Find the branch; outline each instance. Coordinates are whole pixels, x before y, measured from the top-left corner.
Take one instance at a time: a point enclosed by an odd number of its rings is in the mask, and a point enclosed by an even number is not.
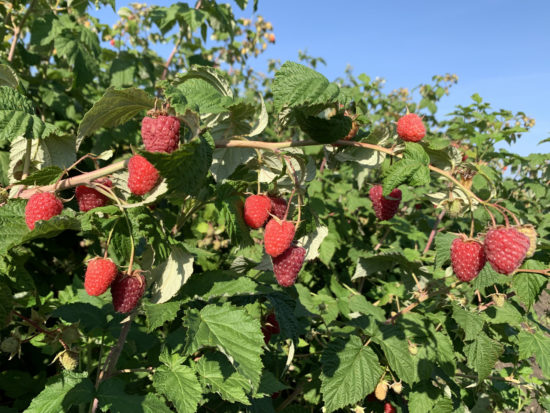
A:
[[[59,329],[53,330],[47,330],[42,327],[37,323],[18,312],[12,309],[12,313],[17,316],[23,320],[28,324],[40,332],[50,336],[58,340],[65,350],[69,350],[69,347],[62,339],[59,334]]]
[[[32,0],[32,1],[25,13],[19,25],[14,27],[14,33],[7,60],[10,62],[12,62],[14,55],[16,45],[24,24],[30,13],[30,12],[34,5],[36,0]]]
[[[431,232],[429,238],[422,255],[425,255],[429,250],[437,232],[437,229],[446,212],[445,210],[442,210],[440,214],[438,216]]]

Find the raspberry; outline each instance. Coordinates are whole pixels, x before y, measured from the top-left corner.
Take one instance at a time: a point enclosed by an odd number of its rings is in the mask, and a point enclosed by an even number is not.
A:
[[[69,350],[65,350],[61,352],[59,356],[59,360],[64,369],[68,371],[72,371],[76,369],[78,366],[79,356],[78,352],[73,351]]]
[[[303,264],[306,252],[306,250],[301,247],[291,246],[280,255],[272,259],[274,273],[279,285],[283,287],[290,287],[294,284]]]
[[[387,402],[384,405],[384,413],[396,413],[396,409],[391,403]]]
[[[127,313],[133,310],[137,305],[145,290],[146,285],[144,276],[135,271],[132,275],[120,273],[111,285],[111,292],[115,311],[121,313]]]
[[[272,334],[270,330],[267,326],[263,326],[261,329],[262,332],[264,336],[264,343],[267,345],[269,342],[271,338]]]
[[[401,381],[397,382],[394,382],[391,386],[392,390],[397,394],[401,394],[403,387]]]
[[[116,264],[109,259],[101,258],[94,258],[88,262],[84,284],[86,292],[92,296],[99,296],[105,292],[117,276],[118,270]]]
[[[500,228],[494,228],[488,231],[485,238],[484,245],[485,253],[489,262],[495,271],[502,274],[509,274],[515,271],[522,263],[525,258],[530,246],[530,241],[528,237],[517,230],[513,228],[498,227]]]
[[[271,209],[272,202],[267,196],[263,195],[251,195],[246,199],[244,207],[244,219],[248,226],[254,229],[259,228],[264,225],[269,216]]]
[[[376,398],[381,401],[385,400],[387,395],[388,389],[388,384],[386,381],[382,380],[377,385],[374,393]]]
[[[267,224],[265,228],[264,239],[265,250],[267,254],[273,257],[277,257],[287,250],[292,242],[295,234],[295,228],[292,222],[286,221],[278,221],[275,219],[271,219]]]
[[[395,188],[389,195],[389,197],[382,197],[383,190],[381,185],[376,185],[371,188],[369,192],[369,196],[372,202],[376,217],[380,220],[388,220],[392,218],[396,213],[398,209],[402,196],[401,190]]]
[[[152,152],[165,152],[170,153],[176,150],[179,144],[180,122],[178,118],[173,116],[159,116],[155,118],[144,117],[142,121],[141,133],[144,144],[146,150]]]
[[[159,178],[159,174],[155,167],[141,155],[135,155],[129,160],[128,167],[129,173],[128,182],[128,186],[131,192],[136,195],[143,195],[151,190],[156,184]]]
[[[528,224],[527,225],[523,225],[518,227],[516,227],[517,231],[518,231],[529,238],[530,242],[530,246],[527,252],[526,257],[528,258],[533,256],[536,249],[537,239],[537,233],[535,229],[532,225]]]
[[[76,187],[75,193],[78,203],[80,211],[85,212],[95,208],[105,206],[108,200],[106,196],[99,192],[95,189],[84,185],[81,185]],[[108,187],[112,187],[112,182],[107,178],[99,179],[94,182],[101,184]]]
[[[425,135],[426,131],[423,123],[420,117],[414,113],[410,113],[398,119],[397,126],[397,133],[399,137],[405,141],[416,142],[420,141]]]
[[[271,313],[267,315],[264,326],[265,327],[273,334],[279,334],[280,332],[280,327],[278,322],[274,313]]]
[[[451,261],[453,270],[459,280],[466,282],[473,280],[483,268],[486,262],[486,258],[483,245],[476,241],[467,239],[463,236],[453,240],[451,247]]]
[[[270,197],[271,203],[271,214],[280,219],[280,220],[284,219],[286,213],[287,207],[287,202],[283,198],[277,197]]]
[[[25,210],[25,220],[27,225],[30,230],[34,229],[36,221],[43,220],[48,220],[51,218],[60,214],[63,208],[62,202],[52,193],[48,192],[38,193],[31,196],[28,201]]]

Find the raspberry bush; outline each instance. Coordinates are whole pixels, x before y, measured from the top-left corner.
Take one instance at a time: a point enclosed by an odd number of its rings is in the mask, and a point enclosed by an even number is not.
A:
[[[446,117],[437,112],[439,103],[458,79],[455,75],[436,76],[410,93],[405,89],[385,93],[381,82],[359,73],[331,83],[322,73],[321,59],[301,54],[300,62],[271,62],[267,77],[255,72],[251,59],[275,41],[272,25],[263,16],[237,20],[230,6],[212,0],[166,7],[137,5],[119,10],[120,21],[111,27],[89,16],[88,9],[99,2],[2,2],[0,9],[3,25],[0,74],[0,412],[138,412],[298,412],[307,411],[442,412],[550,410],[550,354],[548,277],[550,273],[549,154],[522,156],[494,147],[499,142],[516,142],[535,122],[524,114],[494,109],[477,94]],[[167,61],[154,52],[160,41],[175,47]]]

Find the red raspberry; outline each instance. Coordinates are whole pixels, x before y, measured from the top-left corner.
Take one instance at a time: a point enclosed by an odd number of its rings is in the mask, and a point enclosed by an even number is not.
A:
[[[276,278],[279,285],[283,287],[290,287],[294,284],[303,264],[306,252],[306,250],[301,247],[291,246],[280,255],[272,259],[274,272]]]
[[[483,246],[482,244],[476,241],[467,239],[464,235],[453,240],[451,247],[451,261],[453,270],[459,280],[468,282],[476,278],[479,273],[483,268],[486,262],[486,258]]]
[[[292,242],[295,234],[295,227],[293,223],[288,221],[278,221],[275,219],[271,219],[267,224],[265,228],[264,238],[265,252],[275,258],[285,252]]]
[[[105,206],[109,198],[99,192],[95,189],[84,185],[81,185],[76,188],[75,192],[79,207],[80,211],[85,212],[95,208]],[[95,180],[96,183],[101,184],[108,187],[112,187],[112,182],[107,178]]]
[[[372,202],[376,217],[380,220],[389,220],[395,215],[398,210],[399,206],[402,196],[401,190],[396,188],[390,193],[388,197],[382,197],[383,189],[381,185],[376,185],[371,188],[369,192],[369,196]]]
[[[267,219],[268,219],[272,204],[270,199],[264,195],[251,195],[246,199],[244,207],[244,219],[248,226],[255,229],[263,226]]]
[[[275,216],[281,220],[284,219],[286,213],[287,207],[287,202],[283,198],[277,197],[270,197],[271,203],[271,214]]]
[[[485,253],[489,262],[495,271],[502,274],[509,274],[515,271],[521,265],[525,258],[530,246],[530,241],[528,237],[513,228],[499,227],[501,228],[494,228],[488,231],[485,238],[484,245]]]
[[[48,220],[51,218],[60,214],[63,208],[62,202],[52,193],[48,192],[38,193],[31,196],[26,204],[25,213],[25,220],[27,225],[30,230],[34,229],[36,221],[43,220]]]
[[[387,402],[384,405],[384,413],[396,413],[396,409],[391,403]]]
[[[142,121],[141,133],[144,144],[146,150],[152,152],[165,152],[170,153],[176,150],[179,144],[180,122],[178,118],[173,116],[159,116],[155,118],[144,117]]]
[[[272,334],[270,330],[267,326],[262,326],[261,330],[264,336],[264,343],[267,345],[269,342],[271,338]]]
[[[104,293],[109,287],[117,276],[118,270],[116,265],[112,260],[103,258],[95,258],[88,262],[84,284],[86,292],[92,296],[98,296]]]
[[[121,313],[127,313],[133,310],[137,305],[145,290],[146,285],[144,276],[139,273],[135,272],[131,275],[122,273],[121,272],[111,285],[111,292],[115,311]]]
[[[271,313],[266,316],[264,327],[268,328],[271,333],[274,334],[279,334],[280,332],[280,327],[278,322],[274,313]]]
[[[420,117],[414,113],[410,113],[398,119],[397,126],[397,133],[400,138],[406,141],[414,142],[418,142],[425,136],[426,132],[424,125]]]
[[[131,192],[136,195],[143,195],[151,190],[156,184],[159,178],[159,174],[155,167],[141,155],[135,155],[129,160],[128,167],[129,173],[128,182],[128,186]]]

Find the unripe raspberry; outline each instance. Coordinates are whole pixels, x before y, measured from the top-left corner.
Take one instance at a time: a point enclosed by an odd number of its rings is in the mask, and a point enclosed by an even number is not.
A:
[[[260,228],[268,219],[271,208],[272,203],[269,197],[262,195],[251,195],[245,200],[244,209],[244,219],[248,226],[254,229]]]
[[[31,196],[28,201],[25,210],[25,220],[27,225],[30,230],[33,230],[37,221],[42,220],[48,220],[60,214],[63,208],[62,202],[52,193],[48,192],[38,193]]]
[[[159,179],[159,174],[155,167],[141,155],[135,155],[128,161],[128,169],[129,173],[128,182],[128,186],[131,192],[136,195],[143,195],[150,191],[155,186]]]
[[[529,248],[526,254],[526,258],[529,258],[533,256],[536,250],[537,238],[537,234],[536,230],[533,225],[527,224],[528,225],[524,225],[516,227],[517,230],[521,233],[529,238],[530,244]]]
[[[391,387],[393,391],[397,394],[401,394],[403,387],[401,381],[397,382],[394,382]]]
[[[178,118],[173,116],[162,116],[162,115],[155,118],[148,117],[144,117],[142,121],[141,133],[145,148],[148,152],[163,152],[170,153],[176,150],[179,146],[180,130],[180,122]]]
[[[92,296],[98,296],[104,293],[115,279],[117,275],[118,271],[116,264],[112,260],[104,258],[94,258],[88,262],[84,284],[86,292]]]
[[[79,356],[78,352],[76,352],[69,350],[64,350],[59,356],[59,360],[64,369],[68,371],[72,371],[76,369],[78,365],[79,357]]]
[[[109,198],[95,189],[84,185],[81,185],[76,187],[75,193],[79,207],[80,211],[85,212],[95,208],[105,206]],[[96,183],[101,184],[108,187],[112,187],[112,182],[107,178],[103,178],[95,181]]]
[[[425,127],[420,117],[414,113],[410,113],[398,119],[397,126],[397,133],[399,137],[405,141],[416,142],[420,141],[424,137],[426,133]]]
[[[385,380],[381,380],[377,385],[375,389],[375,395],[378,400],[382,401],[386,399],[388,388],[388,384]]]

